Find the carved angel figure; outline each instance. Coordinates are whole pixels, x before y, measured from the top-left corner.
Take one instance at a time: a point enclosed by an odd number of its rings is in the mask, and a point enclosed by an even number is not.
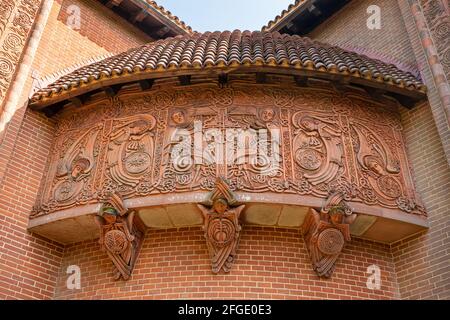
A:
[[[135,241],[135,236],[133,233],[133,228],[134,210],[127,215],[125,213],[122,217],[117,209],[107,202],[101,209],[98,215],[95,216],[96,222],[100,228],[100,237],[99,242],[103,250],[105,250],[112,261],[115,269],[113,271],[115,280],[122,278],[127,281],[130,278],[136,253],[135,247],[132,242]]]
[[[139,115],[124,120],[120,125],[116,126],[111,136],[111,141],[109,145],[108,158],[108,165],[111,178],[120,185],[124,185],[135,186],[139,181],[142,174],[149,170],[153,154],[154,145],[152,129],[156,126],[156,119],[150,115]]]
[[[366,176],[370,184],[377,192],[379,194],[389,199],[395,199],[403,195],[403,190],[402,186],[396,176],[400,171],[399,160],[395,158],[387,144],[369,129],[362,125],[354,125],[352,129],[356,132],[359,144],[357,150],[357,159],[362,171]]]
[[[55,186],[54,193],[54,199],[63,205],[69,205],[75,202],[78,195],[79,195],[85,184],[86,180],[90,175],[94,167],[95,159],[94,150],[99,128],[97,127],[88,131],[79,137],[67,150],[59,162],[56,171],[56,178],[58,181]]]
[[[297,118],[295,125],[298,129],[295,132],[294,144],[295,160],[300,167],[305,170],[304,177],[313,185],[317,185],[323,183],[328,183],[334,179],[338,173],[339,169],[342,165],[342,159],[343,153],[341,143],[341,131],[337,128],[337,124],[323,121],[315,117],[307,115],[300,116],[295,114],[293,119]]]
[[[314,209],[311,208],[302,227],[302,232],[312,261],[313,269],[319,277],[325,277],[330,278],[335,268],[335,264],[346,242],[351,240],[349,225],[356,219],[356,214],[352,214],[351,211],[342,200],[342,198],[338,193],[330,196],[326,204],[319,213]]]
[[[219,273],[221,269],[225,272],[229,272],[235,257],[241,229],[239,222],[240,215],[245,206],[244,204],[235,208],[230,208],[228,201],[224,198],[217,198],[213,203],[212,207],[210,208],[200,204],[198,206],[204,217],[204,225],[205,237],[207,241],[208,250],[212,261],[212,273]]]

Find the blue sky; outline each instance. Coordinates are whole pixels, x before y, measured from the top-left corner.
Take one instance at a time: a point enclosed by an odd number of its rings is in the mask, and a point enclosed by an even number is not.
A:
[[[219,31],[239,29],[242,30],[258,30],[270,20],[271,20],[283,10],[296,0],[155,0],[160,5],[161,5],[193,28],[194,31],[204,32],[207,31]]]

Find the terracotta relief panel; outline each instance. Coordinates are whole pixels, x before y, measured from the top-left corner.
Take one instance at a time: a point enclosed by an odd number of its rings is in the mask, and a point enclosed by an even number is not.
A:
[[[2,104],[17,68],[23,50],[41,2],[40,0],[2,0],[0,3],[0,106]]]
[[[428,26],[432,35],[440,61],[444,69],[445,74],[448,81],[450,78],[450,5],[447,0],[420,0],[419,2],[421,6]]]
[[[225,177],[232,192],[295,194],[313,196],[324,199],[334,192],[340,192],[345,200],[422,215],[426,214],[416,199],[406,157],[399,118],[395,106],[382,106],[356,95],[346,95],[319,89],[281,88],[264,85],[241,84],[228,88],[218,88],[213,85],[202,85],[164,89],[149,93],[136,93],[83,107],[68,109],[58,116],[58,130],[45,187],[33,216],[42,215],[79,204],[100,201],[105,194],[117,193],[124,199],[171,192],[210,191],[216,187],[216,177]]]

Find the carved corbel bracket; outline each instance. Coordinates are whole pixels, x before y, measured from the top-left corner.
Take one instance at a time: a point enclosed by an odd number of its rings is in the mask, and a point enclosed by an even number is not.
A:
[[[313,269],[319,277],[331,277],[335,267],[336,262],[344,247],[351,239],[349,226],[356,218],[356,214],[353,214],[351,209],[344,200],[343,195],[337,192],[330,195],[319,213],[311,207],[302,227],[302,233],[312,261]]]
[[[96,222],[99,226],[100,230],[100,237],[99,242],[103,250],[105,250],[113,264],[113,274],[115,281],[120,279],[127,280],[130,278],[141,247],[144,234],[144,230],[139,224],[133,210],[128,210],[125,206],[122,200],[118,194],[115,193],[108,196],[101,208],[99,212],[95,217]]]
[[[198,206],[204,217],[204,222],[203,229],[212,265],[212,272],[216,274],[222,270],[225,272],[229,272],[235,259],[240,236],[241,226],[239,222],[239,217],[245,206],[246,205],[238,205],[236,198],[223,178],[218,178],[216,182],[216,187],[210,194],[207,200]]]

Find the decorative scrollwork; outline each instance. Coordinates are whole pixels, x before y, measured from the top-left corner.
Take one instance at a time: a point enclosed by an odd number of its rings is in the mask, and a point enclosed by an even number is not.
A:
[[[40,0],[21,0],[17,1],[7,0],[2,0],[0,4],[0,92],[0,105],[2,105],[3,100],[10,85],[22,55],[22,51],[30,32],[32,24],[39,9]]]
[[[42,197],[34,215],[43,214],[81,204],[98,201],[105,194],[118,191],[123,199],[165,193],[213,190],[217,176],[227,176],[230,190],[242,192],[265,192],[307,195],[324,199],[335,190],[341,192],[346,200],[422,215],[419,205],[406,205],[402,199],[415,199],[402,138],[400,120],[391,110],[357,97],[311,89],[277,88],[266,85],[238,84],[230,90],[219,89],[210,85],[163,89],[148,93],[137,93],[102,101],[81,110],[74,109],[58,116],[58,129],[45,190],[41,191]]]

